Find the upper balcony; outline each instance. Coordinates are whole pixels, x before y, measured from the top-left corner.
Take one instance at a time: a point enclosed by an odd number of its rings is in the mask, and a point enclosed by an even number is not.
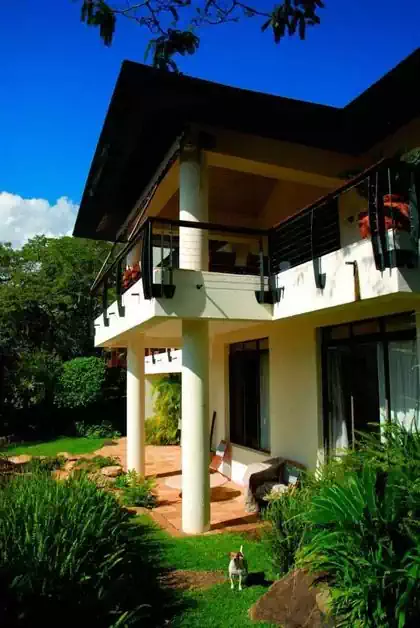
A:
[[[175,318],[206,318],[210,320],[252,321],[259,322],[274,320],[382,296],[420,292],[420,279],[418,271],[419,237],[418,202],[418,173],[400,160],[382,160],[281,223],[268,229],[239,228],[209,223],[149,217],[141,223],[128,242],[94,285],[93,292],[102,291],[102,315],[96,319],[96,344],[102,344],[111,339],[124,339],[124,334],[139,325],[145,328],[154,321]]]

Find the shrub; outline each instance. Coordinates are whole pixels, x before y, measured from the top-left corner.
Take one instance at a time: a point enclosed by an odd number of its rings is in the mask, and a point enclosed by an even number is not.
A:
[[[154,492],[155,484],[155,480],[151,478],[145,478],[137,474],[135,471],[131,470],[127,474],[117,477],[114,487],[122,489],[121,499],[123,504],[127,506],[132,506],[152,508],[156,505],[156,496]]]
[[[63,468],[67,460],[62,456],[51,456],[43,458],[39,457],[33,457],[25,466],[25,470],[33,473],[42,471],[47,472],[51,472],[55,470]]]
[[[156,596],[156,568],[159,562],[157,550],[145,536],[146,530],[140,526],[130,526],[126,514],[112,495],[100,490],[84,475],[58,483],[45,473],[13,476],[0,491],[0,625],[30,627],[37,625],[44,627],[94,624],[99,627],[125,626],[139,616],[152,614],[155,610],[148,605]]]
[[[115,439],[121,437],[121,433],[115,429],[110,421],[103,421],[99,424],[95,424],[91,425],[83,421],[78,421],[75,423],[75,427],[77,435],[81,437],[92,438],[108,438]]]
[[[93,472],[109,466],[119,465],[118,458],[98,455],[91,458],[87,458],[79,459],[76,464],[74,468],[81,468],[86,471]]]
[[[265,512],[265,518],[272,524],[268,533],[271,549],[273,566],[279,574],[283,575],[287,573],[294,567],[297,552],[301,546],[304,538],[307,526],[303,516],[307,509],[311,493],[309,489],[300,488],[295,491],[290,491],[281,494],[277,497],[270,500],[267,508]]]
[[[171,374],[158,379],[154,384],[153,388],[154,402],[154,409],[155,415],[146,421],[146,443],[154,445],[162,445],[175,444],[179,442],[178,433],[178,429],[181,413],[181,378],[179,374]]]
[[[103,387],[105,382],[106,372],[106,366],[105,362],[102,358],[94,357],[79,357],[64,363],[61,375],[59,378],[55,393],[55,403],[59,408],[77,409],[84,408],[101,400]]]
[[[386,428],[382,436],[377,435],[366,438],[361,449],[352,459],[359,461],[359,469],[339,475],[331,482],[321,482],[304,518],[312,533],[299,553],[298,564],[313,571],[326,573],[332,589],[332,610],[340,619],[340,625],[348,627],[385,628],[410,628],[418,625],[420,605],[420,477],[418,473],[420,461],[420,437],[417,431],[411,432],[402,427],[394,425]]]

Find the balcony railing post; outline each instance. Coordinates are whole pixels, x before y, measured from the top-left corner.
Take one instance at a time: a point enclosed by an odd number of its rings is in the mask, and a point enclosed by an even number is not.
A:
[[[107,312],[108,306],[108,277],[107,274],[104,278],[103,285],[102,300],[103,316],[104,326],[109,326],[109,320]]]
[[[263,239],[264,238],[260,237],[259,242],[259,260],[260,282],[260,293],[261,303],[264,303],[265,282],[264,271],[264,244]]]
[[[122,303],[122,290],[123,268],[123,257],[118,262],[116,272],[117,273],[116,278],[116,285],[117,301],[119,316],[123,317],[125,314],[125,308]]]

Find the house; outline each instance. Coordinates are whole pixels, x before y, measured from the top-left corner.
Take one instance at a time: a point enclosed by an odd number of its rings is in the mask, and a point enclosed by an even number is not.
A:
[[[209,521],[209,436],[211,419],[216,412],[215,441],[226,439],[231,445],[231,478],[239,482],[250,463],[281,455],[314,468],[327,452],[354,445],[359,430],[377,429],[384,420],[399,420],[411,425],[418,415],[419,385],[418,331],[420,324],[419,223],[419,179],[416,169],[396,155],[420,146],[420,93],[414,88],[420,72],[420,49],[342,109],[228,87],[184,76],[165,73],[131,62],[123,63],[89,173],[73,235],[119,243],[92,288],[98,300],[95,334],[95,346],[127,349],[127,427],[129,468],[144,471],[145,349],[182,348],[182,414],[183,530],[191,534],[206,531]]]

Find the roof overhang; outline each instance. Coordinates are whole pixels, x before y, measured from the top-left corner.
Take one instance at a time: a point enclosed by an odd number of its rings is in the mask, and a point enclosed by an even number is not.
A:
[[[114,240],[138,200],[162,166],[162,162],[170,149],[189,125],[203,126],[230,130],[354,155],[364,151],[378,141],[420,113],[420,94],[413,86],[419,75],[420,65],[420,48],[414,53],[343,109],[325,106],[226,86],[185,76],[159,71],[147,66],[127,61],[123,62],[89,172],[74,230],[75,236],[97,239]]]

